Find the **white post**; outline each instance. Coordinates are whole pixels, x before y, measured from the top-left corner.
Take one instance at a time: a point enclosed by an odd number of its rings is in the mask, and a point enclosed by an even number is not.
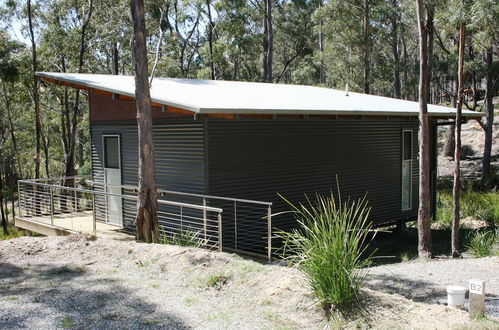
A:
[[[470,319],[474,319],[481,318],[485,316],[485,281],[481,280],[470,280],[469,285],[469,313]]]

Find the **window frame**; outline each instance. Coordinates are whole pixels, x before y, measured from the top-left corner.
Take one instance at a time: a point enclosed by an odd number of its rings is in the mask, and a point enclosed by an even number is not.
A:
[[[121,170],[121,139],[119,134],[103,134],[102,136],[102,140],[103,160],[103,169],[114,169]],[[117,142],[118,148],[118,167],[108,167],[107,160],[107,149],[106,138],[117,138],[118,144]]]
[[[408,211],[413,209],[413,174],[414,152],[414,142],[413,144],[414,136],[414,129],[402,129],[402,136],[401,140],[402,144],[401,165],[401,211]],[[409,162],[409,190],[408,205],[404,205],[403,193],[404,191],[404,165]],[[409,159],[405,159],[405,147],[406,143],[405,137],[407,132],[411,133],[410,134],[410,141],[411,151]]]

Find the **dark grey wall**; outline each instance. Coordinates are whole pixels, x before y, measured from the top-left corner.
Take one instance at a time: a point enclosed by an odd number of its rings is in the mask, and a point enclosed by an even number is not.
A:
[[[243,120],[235,121],[207,120],[208,193],[218,195],[253,199],[274,202],[273,212],[289,209],[277,195],[279,193],[292,202],[304,202],[304,193],[312,196],[316,193],[327,194],[332,190],[336,193],[337,177],[343,200],[361,198],[366,194],[372,208],[371,220],[379,222],[415,217],[417,212],[418,167],[417,160],[417,120]],[[401,211],[401,145],[403,129],[413,129],[413,209],[409,211]],[[273,218],[273,224],[280,229],[287,229],[294,225],[287,215]]]
[[[204,131],[202,122],[168,120],[168,123],[154,123],[154,139],[156,158],[156,175],[158,188],[163,189],[187,192],[204,193],[205,187],[204,152]],[[104,123],[92,123],[91,127],[92,147],[92,171],[94,180],[103,181],[104,177],[102,155],[102,135],[109,134],[119,134],[121,146],[122,185],[138,186],[138,141],[136,124],[119,122],[106,122]],[[134,226],[133,222],[135,216],[136,204],[132,201],[125,201],[124,206],[124,226],[132,230]],[[133,193],[128,191],[124,193]]]
[[[332,190],[335,194],[338,180],[343,200],[362,197],[366,194],[372,208],[371,219],[377,222],[392,221],[416,217],[418,204],[417,119],[313,120],[221,120],[213,119],[183,121],[169,120],[154,124],[157,179],[159,188],[188,192],[274,202],[273,213],[290,209],[277,195],[278,192],[292,202],[303,202],[305,193],[312,196],[316,193],[327,194]],[[131,122],[93,122],[91,126],[93,175],[96,180],[103,180],[102,155],[102,134],[120,134],[121,140],[122,174],[123,184],[137,185],[138,167],[138,146],[136,125]],[[254,248],[255,237],[263,243],[266,239],[266,222],[262,217],[267,214],[264,206],[244,209],[238,209],[238,248],[260,253],[265,253],[262,247]],[[413,129],[413,208],[409,211],[401,211],[401,183],[402,129]],[[210,202],[209,205],[224,208],[224,246],[236,248],[234,240],[235,223],[233,202],[219,203]],[[136,204],[128,201],[124,208],[124,225],[132,231]],[[295,226],[290,216],[273,217],[273,227],[288,229]],[[201,200],[193,201],[182,199],[199,205]]]

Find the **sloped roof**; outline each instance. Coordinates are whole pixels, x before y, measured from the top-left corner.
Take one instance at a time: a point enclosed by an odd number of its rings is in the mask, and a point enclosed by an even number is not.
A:
[[[417,102],[351,92],[347,95],[345,91],[313,86],[259,83],[253,82],[219,81],[191,79],[163,78],[156,77],[153,81],[151,88],[151,96],[152,102],[187,110],[200,114],[285,114],[326,115],[372,115],[395,116],[418,116],[419,106]],[[66,84],[79,88],[89,88],[131,97],[135,97],[135,85],[133,76],[67,73],[37,72],[37,75],[51,82]],[[445,117],[455,115],[455,109],[443,106],[428,105],[429,115]],[[478,118],[484,114],[470,111],[463,110],[463,117]]]

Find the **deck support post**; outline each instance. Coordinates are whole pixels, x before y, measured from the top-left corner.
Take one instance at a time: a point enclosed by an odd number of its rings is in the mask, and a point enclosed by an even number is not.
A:
[[[271,262],[272,260],[272,217],[271,206],[268,206],[267,215],[267,221],[268,229],[267,227],[268,235],[267,247],[268,251],[268,261]]]

